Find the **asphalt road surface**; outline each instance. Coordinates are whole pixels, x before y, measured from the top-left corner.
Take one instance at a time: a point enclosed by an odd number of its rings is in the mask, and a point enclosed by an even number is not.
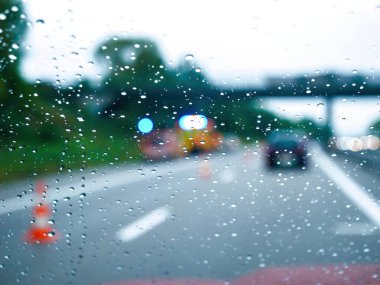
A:
[[[26,230],[30,227],[32,207],[36,200],[29,182],[19,182],[2,186],[0,194],[0,284],[106,284],[122,280],[156,278],[200,278],[230,280],[261,268],[334,264],[365,264],[380,263],[380,176],[377,168],[367,169],[359,163],[343,157],[325,153],[315,144],[310,150],[310,162],[306,170],[288,169],[267,170],[260,149],[253,147],[230,153],[218,153],[203,157],[194,157],[166,162],[151,163],[139,166],[126,166],[75,173],[66,177],[47,177],[44,181],[48,186],[46,199],[54,210],[51,224],[57,232],[58,241],[48,245],[33,245],[25,243],[23,239]]]

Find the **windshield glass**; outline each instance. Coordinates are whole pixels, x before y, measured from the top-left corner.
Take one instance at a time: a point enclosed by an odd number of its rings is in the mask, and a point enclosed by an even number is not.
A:
[[[372,0],[354,1],[324,0],[244,1],[131,1],[1,0],[0,8],[0,284],[234,284],[380,284],[380,37],[380,3]]]

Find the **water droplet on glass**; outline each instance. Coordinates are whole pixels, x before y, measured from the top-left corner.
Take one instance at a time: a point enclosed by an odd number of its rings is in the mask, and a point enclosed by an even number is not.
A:
[[[84,121],[83,117],[77,117],[77,120],[80,122],[84,122]]]
[[[123,270],[124,267],[121,265],[119,265],[115,268],[118,270]]]
[[[185,56],[185,60],[190,61],[194,59],[194,55],[190,54],[188,54]]]
[[[42,19],[37,19],[36,22],[38,24],[43,24],[46,22]]]
[[[6,20],[7,17],[6,16],[4,13],[0,13],[0,20]]]

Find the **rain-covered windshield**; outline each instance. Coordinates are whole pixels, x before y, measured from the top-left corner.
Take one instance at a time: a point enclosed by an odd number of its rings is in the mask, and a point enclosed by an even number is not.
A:
[[[380,3],[372,0],[354,1],[325,0],[317,1],[286,0],[282,1],[131,1],[1,0],[0,8],[0,284],[100,284],[104,285],[181,284],[335,284],[380,284],[380,36]]]

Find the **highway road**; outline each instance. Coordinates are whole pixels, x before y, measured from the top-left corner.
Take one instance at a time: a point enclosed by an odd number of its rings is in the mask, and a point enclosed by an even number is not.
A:
[[[117,167],[82,171],[59,177],[49,176],[44,181],[48,186],[46,199],[53,209],[52,225],[57,233],[58,241],[47,245],[30,245],[23,241],[24,232],[30,227],[32,207],[36,200],[29,182],[19,182],[1,186],[0,197],[0,284],[106,284],[123,280],[155,278],[190,278],[231,280],[259,269],[289,266],[305,266],[336,264],[380,264],[380,177],[378,168],[368,169],[363,165],[344,156],[325,153],[317,144],[310,147],[310,162],[307,170],[289,169],[267,170],[259,146],[254,146],[229,153],[217,153],[207,156],[138,165],[125,165]]]

